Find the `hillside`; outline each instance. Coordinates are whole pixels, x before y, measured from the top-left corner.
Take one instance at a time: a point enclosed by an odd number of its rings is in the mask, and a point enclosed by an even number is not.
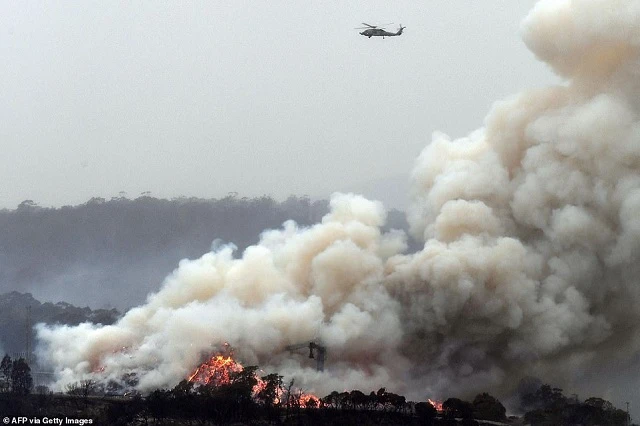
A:
[[[158,288],[162,281],[177,265],[180,259],[198,257],[210,250],[215,240],[234,243],[240,250],[257,241],[262,230],[280,226],[286,219],[292,219],[303,225],[316,221],[328,210],[326,201],[311,202],[306,198],[291,197],[281,204],[268,197],[248,199],[231,195],[221,200],[186,199],[167,200],[144,196],[133,200],[122,197],[109,200],[94,198],[81,205],[56,208],[43,208],[28,200],[20,204],[17,209],[0,211],[0,292],[14,291],[29,292],[39,299],[54,302],[63,300],[76,305],[125,309],[142,302],[149,292]]]
[[[302,226],[317,223],[328,210],[328,202],[324,200],[312,201],[308,198],[291,196],[281,203],[267,196],[256,198],[241,198],[233,193],[222,199],[181,198],[169,200],[145,196],[134,199],[120,197],[109,200],[94,198],[81,205],[56,208],[44,208],[29,200],[24,201],[16,210],[0,210],[0,292],[17,291],[30,293],[40,300],[53,302],[64,301],[74,305],[125,310],[143,302],[147,294],[158,289],[165,277],[175,269],[181,259],[198,257],[225,242],[234,244],[240,254],[248,246],[257,242],[262,231],[279,227],[287,220],[292,219]],[[404,213],[394,210],[389,213],[388,228],[407,229]]]
[[[53,303],[47,302],[43,304],[29,293],[21,293],[14,291],[0,295],[0,357],[2,350],[9,354],[13,354],[25,351],[26,343],[26,332],[28,309],[30,309],[30,321],[32,325],[39,323],[75,325],[85,322],[108,325],[113,323],[121,315],[116,309],[102,309],[92,310],[87,307],[82,308],[63,302]]]

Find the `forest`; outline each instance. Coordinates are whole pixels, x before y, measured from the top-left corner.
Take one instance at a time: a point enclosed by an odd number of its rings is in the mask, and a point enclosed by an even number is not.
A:
[[[231,373],[228,380],[199,383],[185,379],[171,389],[158,389],[146,395],[135,392],[122,393],[122,387],[85,380],[68,385],[65,392],[53,393],[44,384],[34,387],[29,367],[24,359],[13,360],[6,354],[0,365],[0,412],[3,416],[52,417],[78,419],[91,419],[93,424],[126,425],[185,425],[250,424],[273,425],[343,425],[347,424],[378,425],[507,425],[557,426],[568,425],[599,426],[630,425],[627,411],[616,408],[608,401],[593,396],[581,402],[575,395],[566,397],[561,389],[542,384],[519,396],[519,411],[524,415],[507,417],[507,410],[499,400],[487,393],[480,393],[469,401],[454,397],[438,402],[428,400],[415,402],[381,388],[376,391],[334,391],[323,397],[312,396],[295,387],[295,381],[284,382],[282,376],[275,373],[260,375],[258,366],[249,366]],[[135,376],[124,379],[135,385]]]
[[[111,199],[95,198],[77,206],[42,207],[32,200],[25,200],[14,210],[0,210],[0,292],[16,291],[31,293],[40,300],[55,302],[62,301],[76,305],[94,308],[115,308],[124,310],[144,301],[147,294],[158,289],[163,280],[177,265],[180,259],[198,257],[211,250],[213,244],[233,243],[240,253],[249,245],[257,242],[261,232],[267,229],[280,227],[286,220],[292,219],[304,226],[317,222],[328,209],[327,200],[312,201],[305,197],[291,197],[281,202],[266,196],[255,198],[242,198],[233,193],[221,199],[178,198],[170,200],[155,198],[147,193],[131,200],[124,193]]]
[[[249,245],[256,243],[264,230],[278,228],[287,220],[293,220],[301,226],[309,226],[320,221],[328,209],[328,201],[292,196],[281,202],[267,196],[248,198],[232,193],[221,199],[186,198],[160,199],[147,194],[131,199],[123,193],[111,199],[93,198],[78,206],[42,207],[32,200],[25,200],[15,209],[0,210],[0,323],[0,348],[10,353],[24,351],[24,328],[27,305],[32,307],[32,323],[42,322],[74,325],[84,321],[110,325],[124,311],[143,302],[148,294],[159,289],[165,277],[185,258],[196,258],[215,248],[227,243],[235,245],[238,256]],[[408,230],[404,212],[391,209],[388,213],[387,228]]]

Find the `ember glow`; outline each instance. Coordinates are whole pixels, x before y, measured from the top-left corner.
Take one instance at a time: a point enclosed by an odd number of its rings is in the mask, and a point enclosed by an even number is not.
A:
[[[232,355],[225,355],[219,354],[213,356],[207,361],[198,366],[188,377],[188,381],[196,384],[203,385],[223,386],[232,383],[234,373],[241,373],[245,369],[241,364],[232,358]],[[312,408],[316,408],[320,406],[320,399],[316,396],[299,390],[289,396],[289,402],[295,406]],[[267,384],[263,379],[256,375],[255,376],[257,383],[253,388],[252,393],[254,398],[262,391],[266,388]],[[278,389],[276,398],[274,404],[280,404],[285,398],[283,389]]]
[[[443,411],[442,402],[442,401],[427,399],[428,402],[435,408],[438,413],[440,413]]]
[[[311,408],[318,408],[320,405],[320,399],[314,395],[305,393],[301,393],[298,397],[296,395],[297,403],[300,407]]]
[[[206,362],[197,367],[193,373],[189,375],[188,381],[205,385],[212,384],[217,386],[229,384],[233,373],[237,373],[243,371],[242,365],[233,360],[231,356],[215,355]]]

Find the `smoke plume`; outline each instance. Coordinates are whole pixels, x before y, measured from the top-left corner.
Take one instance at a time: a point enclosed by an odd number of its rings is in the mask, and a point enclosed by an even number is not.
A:
[[[495,104],[482,128],[457,141],[437,132],[416,161],[411,180],[409,219],[413,233],[425,243],[417,253],[405,254],[405,236],[399,232],[381,233],[386,214],[382,205],[351,194],[334,194],[330,212],[319,224],[304,229],[289,221],[281,229],[263,232],[260,242],[235,259],[231,248],[225,246],[196,260],[184,260],[145,305],[132,309],[114,326],[38,327],[40,359],[55,368],[58,386],[87,377],[118,380],[125,372],[137,372],[140,391],[174,385],[225,342],[233,346],[240,361],[293,377],[307,390],[318,393],[353,388],[369,390],[384,386],[414,398],[510,388],[524,373],[566,382],[591,366],[629,359],[638,348],[640,285],[640,95],[640,0],[541,0],[522,23],[523,40],[530,49],[566,80],[563,85],[522,93]],[[318,373],[305,357],[286,352],[286,345],[317,340],[327,347],[327,371]]]

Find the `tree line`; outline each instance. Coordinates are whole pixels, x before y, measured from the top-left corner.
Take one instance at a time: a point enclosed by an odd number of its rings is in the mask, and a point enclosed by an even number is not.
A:
[[[601,398],[590,397],[583,401],[579,401],[576,395],[569,397],[565,396],[561,389],[544,384],[533,392],[525,394],[521,397],[521,404],[528,409],[524,417],[526,421],[532,425],[546,426],[559,425],[620,425],[625,426],[630,424],[630,420],[626,411],[616,408],[612,403]]]
[[[33,385],[33,380],[31,374],[31,369],[24,358],[20,358],[14,361],[7,355],[5,355],[0,363],[0,393],[8,393],[20,396],[27,395],[31,392]]]
[[[97,309],[93,310],[87,307],[79,307],[63,302],[52,303],[48,302],[42,303],[29,293],[21,293],[14,291],[0,295],[0,346],[8,353],[18,353],[26,350],[26,340],[25,326],[29,320],[31,325],[39,323],[69,325],[75,325],[85,322],[107,325],[113,324],[121,315],[116,309]],[[33,340],[33,332],[31,337]]]
[[[171,389],[158,389],[145,396],[136,393],[129,395],[109,396],[104,387],[91,380],[85,380],[68,386],[65,394],[53,394],[41,385],[32,396],[33,384],[29,368],[24,359],[13,360],[5,355],[0,366],[0,412],[6,415],[25,416],[49,415],[90,417],[100,424],[137,424],[154,425],[177,424],[279,424],[316,425],[320,424],[455,425],[479,425],[487,421],[508,424],[515,420],[506,416],[506,409],[498,399],[487,393],[478,394],[472,401],[449,397],[442,404],[440,412],[428,401],[415,402],[407,401],[405,397],[388,391],[384,388],[367,393],[357,390],[339,392],[334,391],[323,397],[310,396],[296,387],[293,380],[285,384],[283,376],[273,373],[258,377],[258,366],[245,367],[242,371],[231,373],[229,382],[200,384],[184,380]],[[626,426],[630,424],[627,413],[604,399],[592,397],[580,402],[576,397],[566,397],[561,389],[542,384],[533,391],[521,395],[520,402],[526,411],[523,417],[525,423],[534,426],[561,426],[565,425],[600,426]],[[128,376],[129,384],[134,385],[135,379]]]
[[[185,258],[196,258],[224,243],[234,243],[240,254],[247,246],[257,243],[263,230],[278,228],[287,220],[292,219],[302,226],[308,226],[318,222],[328,212],[328,201],[295,196],[279,202],[268,196],[248,198],[232,193],[221,199],[183,198],[159,199],[146,194],[131,200],[125,194],[109,199],[93,198],[81,205],[55,208],[42,207],[31,200],[25,200],[14,210],[0,209],[0,293],[10,292],[31,293],[29,301],[14,295],[5,304],[4,295],[0,295],[0,347],[11,354],[24,350],[25,305],[33,307],[33,322],[75,324],[85,321],[107,324],[113,322],[115,307],[121,312],[144,301],[148,294],[159,289],[164,278]],[[393,210],[388,213],[388,228],[408,230],[404,212]],[[99,315],[74,306],[89,306],[93,309],[104,308]],[[55,302],[41,305],[35,298]]]
[[[95,307],[112,306],[122,309],[143,301],[149,291],[157,289],[163,280],[183,258],[196,258],[211,250],[213,240],[232,243],[241,250],[257,242],[262,230],[280,227],[284,221],[292,219],[304,226],[317,222],[328,210],[327,200],[312,201],[307,197],[290,197],[281,203],[269,197],[242,198],[233,193],[220,199],[179,198],[168,200],[145,195],[130,200],[124,195],[110,199],[94,198],[81,205],[55,208],[42,207],[30,200],[25,200],[15,210],[0,209],[0,292],[13,291],[30,292],[36,295],[53,294],[70,303]]]

